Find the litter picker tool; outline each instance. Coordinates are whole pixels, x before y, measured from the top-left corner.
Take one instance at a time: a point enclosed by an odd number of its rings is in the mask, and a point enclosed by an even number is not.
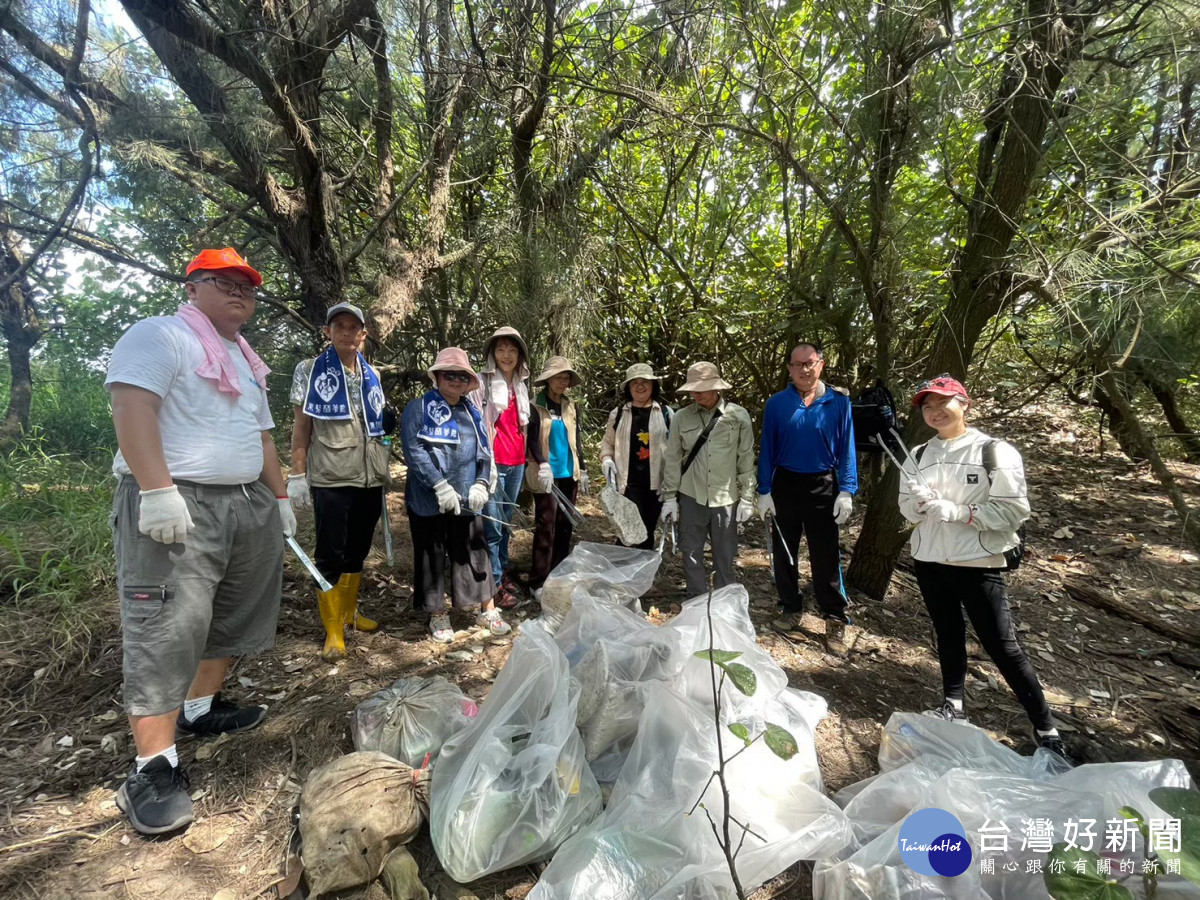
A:
[[[920,470],[919,464],[910,451],[899,433],[895,428],[890,428],[890,433],[894,438],[905,457],[911,464],[920,482],[927,488],[931,487]],[[886,443],[880,440],[880,444],[886,448]],[[904,468],[897,463],[899,469],[902,471]],[[891,457],[895,463],[895,457]]]
[[[394,567],[395,563],[394,554],[394,542],[390,524],[390,520],[387,501],[387,493],[386,486],[382,493],[382,518],[384,542],[387,562],[389,567]]]
[[[328,592],[334,588],[322,575],[310,558],[304,551],[293,537],[289,536],[285,540],[305,568],[314,579],[323,592]]]
[[[551,491],[562,508],[565,514],[575,527],[581,527],[583,523],[583,518],[578,510],[558,487],[558,485],[551,483]]]
[[[774,515],[769,514],[766,518],[770,525],[778,535],[790,565],[796,566],[795,560],[791,553],[780,527]],[[768,529],[768,552],[773,571],[773,544],[772,537]]]

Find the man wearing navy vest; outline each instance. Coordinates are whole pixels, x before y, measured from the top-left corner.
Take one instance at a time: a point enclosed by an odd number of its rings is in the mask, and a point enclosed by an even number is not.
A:
[[[383,508],[383,490],[388,481],[389,450],[383,443],[385,400],[378,374],[360,353],[368,332],[362,310],[351,303],[340,303],[327,310],[325,333],[331,345],[315,358],[302,361],[295,369],[290,397],[296,411],[291,446],[292,466],[287,492],[295,508],[314,507],[316,530],[315,564],[332,589],[318,592],[318,611],[327,635],[321,657],[333,662],[345,656],[344,627],[371,633],[379,624],[358,613],[358,600],[363,567]]]
[[[797,560],[801,535],[807,538],[813,590],[826,625],[826,647],[835,655],[844,655],[848,600],[843,585],[840,563],[838,526],[849,520],[858,483],[850,399],[821,381],[825,358],[817,345],[805,342],[791,349],[788,364],[791,385],[771,397],[766,403],[758,469],[758,511],[765,519],[772,520],[773,574],[784,616],[775,625],[784,630],[798,629],[802,609]]]

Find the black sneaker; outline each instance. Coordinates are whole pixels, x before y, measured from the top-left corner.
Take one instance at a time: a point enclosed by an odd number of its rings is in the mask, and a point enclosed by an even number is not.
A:
[[[956,722],[962,724],[969,724],[969,719],[963,710],[956,708],[949,700],[945,700],[940,707],[930,710],[924,711],[923,715],[942,719],[947,721]]]
[[[176,737],[181,738],[191,736],[215,736],[225,733],[237,733],[252,729],[259,725],[266,715],[266,709],[258,706],[240,708],[233,704],[222,701],[219,693],[214,696],[210,710],[193,721],[187,720],[181,709],[177,722]]]
[[[188,792],[190,785],[186,775],[180,767],[172,767],[165,756],[159,755],[150,760],[139,773],[135,768],[116,793],[116,803],[138,832],[145,835],[156,835],[178,830],[193,822],[193,804]]]
[[[1034,728],[1033,736],[1035,744],[1040,748],[1045,749],[1054,754],[1073,767],[1077,764],[1068,754],[1060,735],[1056,734],[1047,736],[1040,735]]]

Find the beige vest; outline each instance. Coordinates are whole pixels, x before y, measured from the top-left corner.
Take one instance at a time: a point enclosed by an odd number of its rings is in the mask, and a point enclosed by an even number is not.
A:
[[[569,447],[572,455],[573,465],[572,478],[579,480],[580,465],[576,436],[577,420],[575,403],[565,395],[562,401],[562,420],[566,428]],[[531,415],[539,415],[539,441],[542,458],[549,462],[549,446],[551,425],[552,421],[550,411],[536,402],[531,407]],[[539,463],[535,461],[531,453],[528,454],[524,485],[532,492],[539,493],[538,480]]]

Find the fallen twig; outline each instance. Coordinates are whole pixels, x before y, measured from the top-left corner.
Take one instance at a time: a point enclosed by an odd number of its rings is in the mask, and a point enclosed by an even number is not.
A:
[[[98,834],[88,832],[75,829],[59,832],[23,842],[0,847],[0,853],[13,851],[51,842],[66,837],[81,837],[98,841],[121,823],[117,822],[111,825]]]

